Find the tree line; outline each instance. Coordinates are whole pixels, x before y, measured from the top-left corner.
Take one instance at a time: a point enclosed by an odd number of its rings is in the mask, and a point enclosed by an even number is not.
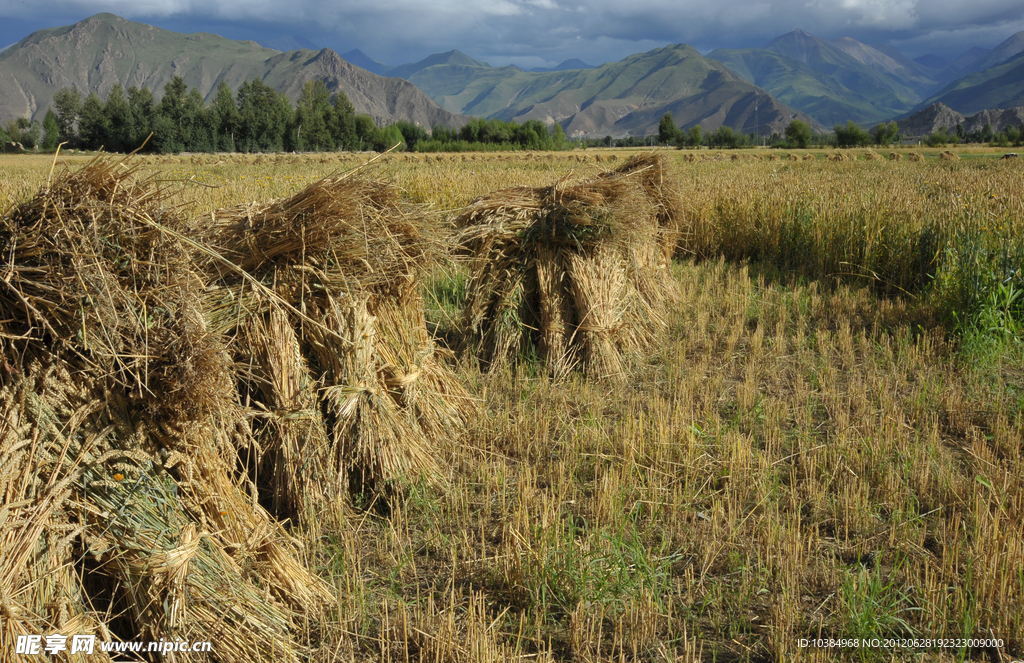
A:
[[[948,144],[969,143],[986,143],[992,146],[1001,147],[1024,147],[1024,123],[1019,127],[1008,126],[1003,132],[996,132],[988,122],[980,129],[970,132],[965,130],[962,122],[952,129],[941,128],[924,139],[925,144],[934,147],[944,146]]]
[[[845,125],[835,125],[833,133],[827,134],[815,134],[808,123],[793,119],[781,135],[776,132],[763,138],[755,134],[744,134],[724,125],[706,134],[700,125],[694,125],[685,132],[676,126],[671,113],[666,113],[659,123],[658,140],[661,145],[673,145],[681,148],[706,146],[716,148],[740,148],[760,145],[763,140],[769,147],[792,149],[813,147],[852,147],[873,145],[884,146],[899,142],[902,138],[896,122],[881,123],[869,132],[850,121]]]
[[[208,105],[197,88],[191,88],[177,75],[165,86],[163,98],[157,103],[150,89],[114,85],[104,99],[94,91],[85,97],[77,88],[63,88],[56,93],[41,126],[23,119],[13,122],[26,130],[16,134],[8,129],[9,139],[22,143],[25,148],[51,149],[64,142],[68,147],[90,150],[103,149],[112,152],[130,152],[145,144],[144,152],[201,152],[240,151],[247,152],[331,149],[367,149],[381,145],[394,135],[378,128],[368,116],[357,115],[347,97],[340,91],[332,97],[322,80],[309,81],[303,87],[297,104],[293,107],[289,99],[258,79],[244,82],[234,94],[223,80],[217,88],[213,100]]]
[[[415,123],[402,120],[379,128],[369,115],[359,114],[341,89],[332,95],[322,80],[306,81],[295,104],[259,79],[244,82],[234,94],[222,80],[208,105],[197,88],[190,88],[179,75],[165,86],[163,96],[158,103],[149,89],[114,85],[103,99],[95,91],[85,96],[76,88],[63,88],[57,92],[42,124],[21,118],[0,129],[0,140],[17,142],[27,149],[53,149],[61,142],[72,148],[128,153],[145,144],[143,151],[160,153],[183,152],[248,152],[364,150],[384,151],[396,146],[401,150],[434,151],[456,151],[490,149],[563,149],[567,144],[561,127],[557,123],[551,132],[537,119],[522,123],[477,119],[458,129],[435,125],[430,132]]]

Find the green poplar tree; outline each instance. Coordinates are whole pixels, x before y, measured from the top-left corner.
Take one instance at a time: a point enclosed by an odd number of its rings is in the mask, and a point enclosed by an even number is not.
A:
[[[811,127],[806,123],[799,120],[794,120],[785,128],[785,135],[790,144],[794,147],[803,149],[809,146],[813,137]]]
[[[678,140],[680,135],[680,131],[676,125],[673,118],[672,113],[668,112],[660,119],[658,136],[660,144],[667,145],[674,145]]]
[[[563,129],[560,124],[556,122],[552,128],[552,137],[553,149],[557,150],[561,150],[565,148],[566,136]]]
[[[334,149],[335,142],[330,127],[332,108],[330,104],[330,94],[323,80],[309,80],[304,84],[298,100],[293,118],[295,149],[318,151]]]
[[[58,142],[67,142],[73,147],[77,146],[78,142],[77,127],[79,116],[82,106],[82,100],[81,93],[75,88],[62,88],[54,94],[53,106],[58,124]]]
[[[48,150],[56,148],[59,143],[59,126],[56,115],[52,108],[48,108],[43,121],[43,128],[44,134],[42,147]]]
[[[343,90],[339,89],[335,94],[333,101],[330,119],[330,127],[335,146],[340,150],[354,150],[358,148],[358,138],[356,133],[355,112],[353,105]]]
[[[109,126],[105,112],[104,103],[95,91],[89,94],[82,106],[78,118],[78,133],[82,146],[88,149],[96,150],[108,144]]]
[[[131,120],[130,107],[123,88],[120,83],[115,83],[108,94],[104,106],[104,114],[107,120],[108,132],[106,150],[112,152],[131,152],[136,146],[131,144]]]
[[[255,79],[242,84],[236,96],[239,114],[239,128],[235,139],[236,147],[244,152],[278,151],[283,149],[285,132],[291,117],[291,106],[286,97],[280,95],[272,88],[259,79]]]
[[[235,134],[239,121],[239,111],[231,91],[226,82],[221,81],[218,87],[213,105],[216,109],[218,122],[217,131],[217,150],[231,152],[236,151],[235,140]]]
[[[137,88],[133,86],[128,89],[127,98],[129,110],[128,123],[126,134],[127,143],[133,150],[144,144],[147,139],[153,131],[154,113],[154,101],[152,93],[148,88]],[[145,149],[150,152],[154,147],[152,143],[145,143]]]

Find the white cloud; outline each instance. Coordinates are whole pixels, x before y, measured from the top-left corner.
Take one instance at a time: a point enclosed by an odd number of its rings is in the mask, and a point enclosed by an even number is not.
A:
[[[842,0],[841,5],[851,16],[857,25],[882,28],[890,30],[912,28],[916,23],[916,0]]]

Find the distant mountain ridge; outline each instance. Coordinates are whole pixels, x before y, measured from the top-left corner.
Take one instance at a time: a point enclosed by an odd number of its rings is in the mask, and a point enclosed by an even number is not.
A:
[[[568,59],[551,68],[537,67],[528,70],[532,72],[547,72],[573,70],[592,69],[597,68],[594,66],[586,63],[578,59]]]
[[[852,90],[827,72],[815,68],[809,64],[776,52],[763,49],[726,50],[720,49],[710,52],[707,57],[720,61],[746,80],[765,89],[783,102],[806,113],[826,126],[843,123],[851,119],[857,122],[877,121],[890,117],[904,108],[881,104],[876,96]]]
[[[783,131],[793,119],[803,119],[820,131],[821,124],[775,100],[770,94],[745,81],[718,62],[705,58],[689,45],[678,44],[641,53],[591,69],[528,73],[517,67],[491,67],[455,51],[434,56],[413,65],[392,70],[391,76],[402,70],[408,79],[443,107],[452,112],[521,122],[534,119],[548,124],[559,123],[569,135],[601,136],[649,135],[657,132],[658,122],[669,111],[683,128],[698,124],[711,131],[724,124],[742,132],[766,135]]]
[[[417,62],[397,66],[389,69],[388,76],[408,79],[415,74],[431,67],[441,66],[490,68],[489,64],[473,59],[456,49],[447,52],[431,55]]]
[[[942,57],[932,54],[928,54],[914,59],[914,61],[923,66],[934,71],[941,71],[950,65],[952,61]]]
[[[321,48],[306,38],[301,36],[290,36],[288,37],[282,37],[266,41],[259,41],[260,45],[265,47],[284,52],[298,50],[310,50],[319,51]]]
[[[761,49],[718,49],[705,57],[686,44],[665,46],[596,67],[573,58],[551,68],[493,67],[456,49],[395,67],[376,61],[356,48],[340,56],[330,49],[291,48],[316,45],[301,36],[283,37],[260,44],[203,33],[181,34],[101,13],[73,25],[40,30],[0,52],[0,122],[25,115],[40,121],[55,92],[63,86],[105,95],[114,84],[150,88],[158,100],[171,77],[180,75],[209,101],[221,80],[234,90],[244,81],[258,78],[295,100],[306,80],[322,79],[331,91],[344,90],[358,112],[369,114],[379,124],[408,120],[424,126],[461,126],[473,116],[560,124],[570,135],[603,136],[649,135],[656,132],[661,116],[670,111],[681,128],[699,125],[709,131],[725,125],[744,133],[781,133],[793,119],[803,119],[819,130],[851,119],[863,125],[884,121],[941,103],[963,116],[1024,106],[1024,31],[1011,36],[993,49],[973,48],[952,62],[933,55],[912,60],[887,44],[868,45],[849,38],[826,41],[799,29],[773,39]]]
[[[182,34],[131,21],[109,14],[98,14],[73,25],[37,31],[0,54],[0,121],[27,116],[41,121],[56,91],[65,86],[105,96],[114,84],[149,88],[159,100],[166,84],[177,74],[210,101],[218,83],[224,81],[235,91],[244,81],[259,78],[294,101],[307,80],[322,79],[330,91],[344,90],[358,113],[368,113],[378,124],[406,120],[428,127],[438,124],[460,127],[471,119],[445,111],[407,81],[380,77],[345,61],[330,49],[281,52],[250,41],[237,41],[206,33]]]
[[[369,57],[359,49],[354,49],[341,55],[342,58],[354,65],[381,76],[387,76],[387,73],[392,67]]]
[[[843,123],[851,119],[859,123],[881,121],[910,110],[926,91],[934,87],[936,83],[927,77],[924,67],[900,55],[896,57],[850,38],[829,42],[798,29],[774,39],[761,49],[721,49],[711,52],[708,57],[718,59],[748,80],[762,87],[786,103],[805,112],[826,125]]]
[[[708,57],[720,60],[745,79],[762,87],[786,104],[803,111],[826,125],[838,124],[850,120],[863,124],[884,121],[941,101],[961,112],[973,113],[987,108],[1021,105],[1024,88],[1024,74],[1013,73],[992,81],[1007,70],[996,70],[1024,51],[1024,32],[1013,35],[993,49],[973,48],[952,62],[936,56],[924,56],[913,61],[887,44],[867,45],[850,38],[827,41],[798,29],[774,39],[761,49],[721,49],[711,52]]]
[[[987,109],[1009,108],[1024,106],[1024,50],[1003,63],[976,73],[968,75],[953,82],[920,104],[919,108],[929,106],[936,103],[942,103],[962,113],[971,114]]]

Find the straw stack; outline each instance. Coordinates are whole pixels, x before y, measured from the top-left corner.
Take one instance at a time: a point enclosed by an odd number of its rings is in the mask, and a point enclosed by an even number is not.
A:
[[[218,660],[299,660],[305,653],[294,637],[304,623],[317,618],[330,600],[329,588],[300,564],[293,543],[278,523],[258,504],[255,489],[237,470],[238,450],[249,447],[251,418],[236,392],[235,364],[220,336],[210,331],[202,304],[206,275],[196,267],[193,247],[181,239],[187,226],[164,207],[164,193],[120,162],[96,159],[80,171],[62,173],[0,223],[0,364],[0,446],[3,452],[0,484],[5,496],[0,526],[0,583],[5,648],[16,634],[85,633],[129,639],[218,640]],[[107,610],[121,616],[112,624],[102,623]]]
[[[436,483],[442,478],[434,455],[442,441],[455,437],[474,407],[427,331],[418,275],[439,251],[427,217],[400,202],[397,189],[385,182],[351,175],[321,179],[290,198],[214,212],[204,225],[203,241],[211,249],[204,267],[209,279],[206,310],[211,327],[233,339],[231,354],[247,368],[238,381],[243,398],[257,409],[259,424],[252,453],[258,465],[259,479],[279,515],[307,520],[352,493],[378,493],[421,478]]]
[[[535,352],[543,357],[556,375],[580,364],[597,377],[619,379],[625,375],[623,359],[650,346],[664,325],[665,309],[673,291],[667,268],[683,227],[681,200],[662,156],[634,157],[617,169],[585,181],[563,179],[548,187],[505,189],[480,198],[454,215],[459,248],[469,259],[470,270],[464,319],[468,343],[477,345],[481,359],[492,371],[521,355]]]

